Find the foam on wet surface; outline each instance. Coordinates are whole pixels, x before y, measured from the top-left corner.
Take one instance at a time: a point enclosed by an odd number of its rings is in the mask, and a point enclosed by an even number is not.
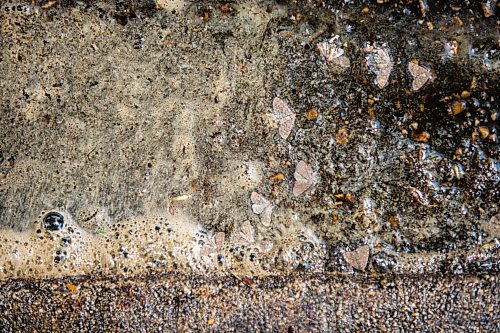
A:
[[[133,218],[111,225],[107,225],[91,230],[79,226],[68,213],[63,213],[65,224],[60,230],[49,230],[43,226],[43,218],[48,214],[43,211],[28,231],[3,231],[0,241],[0,279],[15,278],[50,278],[93,274],[98,276],[117,275],[126,275],[130,276],[173,271],[180,271],[204,273],[229,272],[237,276],[259,276],[297,272],[322,273],[332,272],[332,261],[339,264],[334,270],[338,273],[352,273],[353,269],[345,260],[338,262],[342,253],[348,250],[339,249],[339,256],[332,256],[327,251],[326,245],[309,229],[297,222],[287,227],[281,225],[270,230],[261,226],[254,227],[249,221],[242,222],[231,234],[218,233],[218,237],[204,229],[201,224],[180,213]],[[393,251],[376,249],[372,243],[370,271],[384,273],[388,271],[401,274],[417,274],[434,273],[449,263],[449,255],[436,253],[422,254],[399,254]],[[459,273],[469,265],[495,265],[491,256],[500,246],[495,240],[477,249],[462,253],[466,260],[451,263]]]
[[[7,231],[2,232],[0,252],[0,278],[45,278],[71,275],[102,274],[123,274],[127,275],[174,270],[192,270],[202,272],[222,270],[255,275],[272,273],[278,269],[293,270],[309,256],[325,255],[321,244],[311,231],[297,226],[279,231],[280,235],[272,240],[252,231],[252,238],[241,239],[241,231],[225,236],[225,243],[214,246],[212,234],[204,229],[200,224],[181,213],[152,216],[129,219],[113,225],[105,225],[93,230],[86,229],[78,225],[68,213],[62,212],[65,222],[62,229],[50,231],[43,227],[43,220],[47,212],[43,212],[32,225],[31,229],[23,232]],[[321,271],[322,267],[313,267],[313,271]],[[302,248],[306,243],[307,252]]]
[[[498,59],[490,58],[492,37],[482,28],[465,24],[459,39],[448,27],[450,21],[439,13],[429,18],[441,35],[431,43],[426,35],[395,34],[392,29],[397,20],[402,32],[412,30],[419,20],[419,12],[402,4],[403,20],[372,7],[359,21],[363,8],[338,4],[330,8],[316,8],[312,2],[294,6],[242,2],[232,5],[231,13],[221,7],[161,1],[154,7],[114,6],[106,1],[89,5],[52,2],[51,9],[29,4],[13,11],[14,2],[2,6],[0,14],[0,69],[6,79],[1,79],[0,149],[0,273],[2,277],[52,277],[83,274],[138,274],[182,269],[201,272],[225,271],[250,275],[297,271],[359,274],[343,258],[343,254],[368,245],[370,249],[366,272],[417,273],[466,270],[467,266],[492,266],[498,249],[498,222],[489,223],[498,211],[497,77]],[[66,222],[62,230],[45,230],[40,224],[49,210],[63,214]],[[413,60],[432,70],[432,79],[424,72],[417,85],[409,67]],[[269,203],[268,209],[252,211],[251,192],[259,192]],[[290,108],[280,119],[273,119],[273,100],[278,97]],[[309,165],[314,175],[293,176],[301,160]],[[448,44],[454,46],[452,54],[442,56]],[[469,55],[459,41],[474,47]]]

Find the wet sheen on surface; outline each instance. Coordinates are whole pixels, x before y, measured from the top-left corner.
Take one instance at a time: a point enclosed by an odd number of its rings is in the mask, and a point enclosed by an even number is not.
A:
[[[0,278],[49,278],[82,275],[131,275],[177,271],[262,276],[299,272],[329,274],[469,274],[498,271],[499,228],[498,207],[498,75],[497,24],[481,6],[437,3],[428,7],[412,3],[396,5],[393,11],[386,4],[322,5],[310,2],[291,4],[241,2],[237,4],[160,2],[74,4],[45,2],[32,4],[2,3],[0,27],[1,72],[0,163]]]

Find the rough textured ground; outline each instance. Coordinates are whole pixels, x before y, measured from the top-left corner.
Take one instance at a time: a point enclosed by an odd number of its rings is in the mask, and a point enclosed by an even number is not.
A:
[[[255,316],[240,321],[247,327],[268,323],[274,329],[285,330],[289,326],[275,322],[280,315],[271,304],[280,306],[283,278],[310,288],[289,317],[298,330],[367,329],[352,310],[360,308],[362,317],[382,299],[365,293],[366,287],[387,301],[378,314],[391,309],[401,325],[425,325],[429,320],[401,307],[403,294],[415,293],[421,308],[432,312],[443,302],[457,302],[443,311],[446,322],[430,321],[442,329],[494,329],[499,315],[480,317],[498,303],[499,196],[498,101],[498,5],[493,1],[390,1],[358,2],[282,1],[200,2],[160,0],[156,1],[2,1],[0,17],[0,279],[5,280],[3,299],[5,329],[18,330],[21,324],[38,326],[32,317],[15,316],[16,302],[30,314],[34,306],[23,290],[43,304],[66,302],[64,284],[72,277],[82,282],[80,293],[70,291],[70,300],[81,297],[81,318],[62,323],[59,317],[52,322],[59,327],[88,325],[97,289],[114,279],[115,288],[105,289],[96,308],[111,328],[113,319],[140,328],[139,314],[148,313],[147,304],[160,304],[151,287],[181,289],[177,274],[186,274],[187,292],[195,285],[213,286],[218,276],[236,289],[234,279],[265,279],[255,295],[270,299],[249,304],[247,286],[214,299],[214,310],[224,305],[227,297],[234,297],[241,309],[215,313],[228,319],[214,319],[220,330],[236,326],[244,304]],[[184,305],[170,293],[165,298],[178,301],[160,311],[173,312],[172,324],[208,324],[210,303]],[[125,289],[135,284],[143,300],[134,299],[129,306],[139,315],[113,318],[112,303],[128,300]],[[58,212],[65,219],[61,228],[46,224],[48,212]],[[373,279],[393,278],[399,287],[375,289]],[[312,311],[318,320],[299,323],[305,311]],[[338,310],[336,322],[324,327],[322,320]],[[337,288],[351,290],[354,296],[331,293]],[[45,328],[52,323],[47,313],[39,317]],[[63,306],[57,316],[73,317]],[[370,325],[389,325],[373,317]],[[44,293],[53,286],[64,286],[54,293]],[[58,278],[49,282],[32,282],[41,278]],[[142,321],[144,331],[155,324]],[[449,292],[442,300],[439,287]],[[317,275],[300,278],[296,272]]]
[[[451,277],[429,276],[416,278],[394,277],[371,279],[364,277],[288,276],[254,280],[255,285],[251,287],[228,275],[198,277],[176,274],[162,277],[126,279],[68,279],[35,283],[17,282],[1,285],[0,309],[3,313],[0,320],[4,332],[31,331],[64,332],[130,332],[161,331],[184,332],[340,332],[376,331],[385,332],[434,332],[438,331],[469,332],[496,332],[500,327],[498,308],[498,277],[493,275]]]

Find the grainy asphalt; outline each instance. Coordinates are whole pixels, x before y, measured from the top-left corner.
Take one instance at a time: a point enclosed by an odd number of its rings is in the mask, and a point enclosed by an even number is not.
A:
[[[495,332],[500,328],[498,308],[498,275],[464,276],[449,277],[436,275],[413,277],[396,276],[375,279],[349,276],[307,276],[269,277],[245,283],[231,275],[217,276],[195,276],[173,274],[143,278],[123,279],[118,278],[98,279],[77,278],[39,282],[13,281],[1,284],[0,304],[2,332],[158,332],[162,331],[183,332],[369,332],[437,332]]]

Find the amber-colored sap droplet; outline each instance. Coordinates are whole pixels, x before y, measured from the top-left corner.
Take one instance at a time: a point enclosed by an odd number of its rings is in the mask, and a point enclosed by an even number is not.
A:
[[[343,145],[347,144],[348,140],[348,133],[346,128],[345,127],[341,127],[343,128],[340,128],[337,134],[337,138],[336,140],[337,144],[342,145]]]
[[[478,129],[480,135],[482,139],[485,139],[489,134],[489,130],[487,126],[480,126]]]
[[[464,103],[461,101],[455,101],[452,103],[451,110],[451,114],[453,115],[457,115],[461,113],[463,111],[464,107]]]
[[[280,172],[270,177],[270,181],[271,180],[275,182],[281,182],[285,180],[285,175],[282,173]]]
[[[76,293],[78,291],[79,287],[79,286],[76,285],[71,283],[67,283],[66,286],[66,288],[72,292],[72,293]]]
[[[306,116],[307,120],[315,120],[317,119],[319,115],[316,109],[314,108],[312,108],[307,111]]]
[[[397,230],[400,228],[399,222],[399,218],[396,216],[391,216],[390,219],[390,224],[392,229]]]
[[[414,140],[418,142],[422,142],[424,143],[428,141],[430,137],[430,135],[429,133],[424,131],[425,132],[418,133],[414,133],[413,136]]]

